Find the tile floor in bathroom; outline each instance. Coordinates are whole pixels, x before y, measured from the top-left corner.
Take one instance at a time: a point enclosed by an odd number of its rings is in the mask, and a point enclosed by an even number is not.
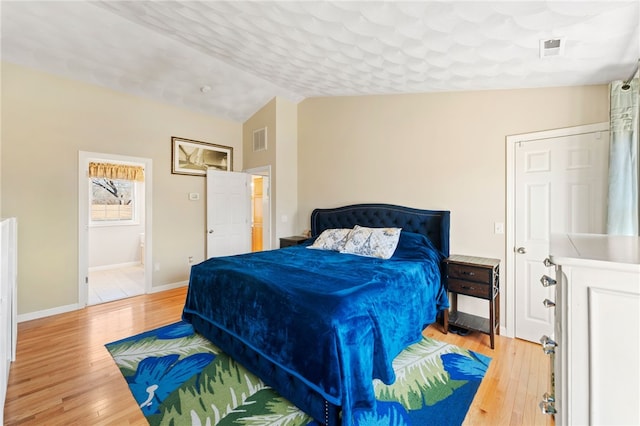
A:
[[[103,303],[139,295],[144,294],[144,264],[136,265],[118,268],[93,271],[89,272],[88,304],[91,305]]]

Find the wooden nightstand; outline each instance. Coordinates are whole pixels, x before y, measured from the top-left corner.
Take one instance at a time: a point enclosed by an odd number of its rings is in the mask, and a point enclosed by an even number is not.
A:
[[[300,244],[308,239],[308,237],[302,236],[290,236],[288,237],[281,237],[280,240],[280,248],[283,248]]]
[[[475,330],[489,335],[491,348],[494,349],[494,336],[499,333],[500,300],[499,285],[499,271],[500,259],[495,259],[457,255],[453,255],[444,260],[445,264],[447,289],[451,294],[451,312],[445,310],[443,323],[445,333],[447,333],[449,325],[455,326],[470,330]],[[489,301],[489,319],[458,311],[458,294],[485,299]]]

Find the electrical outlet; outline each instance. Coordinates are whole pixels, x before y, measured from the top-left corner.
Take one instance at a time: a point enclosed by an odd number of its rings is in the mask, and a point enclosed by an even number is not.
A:
[[[160,271],[160,263],[155,263],[154,266],[154,271]]]
[[[191,264],[193,263],[193,256],[189,256],[188,259],[188,263]]]
[[[504,223],[497,222],[495,223],[494,224],[494,234],[504,234]]]

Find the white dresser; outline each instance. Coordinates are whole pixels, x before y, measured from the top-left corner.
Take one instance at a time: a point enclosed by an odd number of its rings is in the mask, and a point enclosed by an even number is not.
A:
[[[17,220],[13,218],[0,220],[0,424],[4,424],[3,419],[5,399],[9,376],[10,363],[15,360],[17,336],[17,255]]]
[[[544,345],[551,358],[554,388],[550,390],[549,404],[541,403],[542,408],[555,413],[555,420],[557,425],[640,425],[640,237],[634,237],[578,234],[552,237],[550,261],[556,265],[555,335]]]

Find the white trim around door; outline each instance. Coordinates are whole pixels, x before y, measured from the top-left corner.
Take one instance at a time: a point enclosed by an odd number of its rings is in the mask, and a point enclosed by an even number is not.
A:
[[[516,203],[515,184],[516,178],[515,174],[516,144],[520,142],[563,137],[598,132],[604,132],[609,130],[609,122],[599,123],[530,133],[506,136],[506,226],[505,230],[506,234],[505,267],[505,279],[503,286],[506,291],[501,289],[506,300],[506,323],[501,334],[510,337],[515,337],[515,308],[516,304],[515,261],[516,240],[515,242],[515,221]]]
[[[152,160],[148,158],[135,157],[123,155],[79,151],[78,158],[78,277],[78,305],[80,309],[87,306],[88,298],[87,284],[88,276],[88,255],[89,245],[88,230],[89,224],[88,201],[89,190],[88,183],[88,166],[90,161],[95,159],[106,160],[128,163],[143,164],[145,177],[144,192],[145,207],[144,211],[145,217],[144,222],[145,230],[144,245],[145,293],[150,293],[152,288],[152,205],[152,196],[153,192],[152,181]]]
[[[271,185],[272,180],[271,177],[271,165],[257,167],[244,170],[245,173],[256,176],[261,176],[266,178],[266,188],[264,188],[263,209],[264,220],[263,225],[263,250],[269,250],[274,246],[274,242],[272,240],[272,231],[273,225],[272,218]]]

